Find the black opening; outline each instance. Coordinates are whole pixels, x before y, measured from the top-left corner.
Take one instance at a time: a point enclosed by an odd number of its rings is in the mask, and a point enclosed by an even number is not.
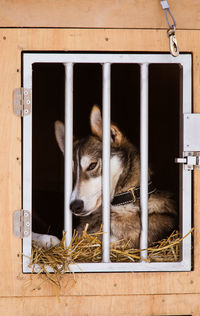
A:
[[[64,204],[63,181],[63,175],[64,171],[63,164],[63,158],[58,148],[54,134],[54,122],[57,120],[63,120],[64,114],[64,68],[62,64],[33,64],[33,134],[32,138],[33,146],[32,156],[33,168],[33,174],[32,178],[33,192],[32,204],[33,212],[33,231],[40,233],[48,233],[61,237],[63,228],[64,214],[63,210]]]
[[[180,67],[176,64],[153,64],[149,66],[149,161],[154,173],[153,176],[153,181],[157,187],[172,193],[178,204],[179,190],[179,166],[175,162],[175,158],[179,156],[179,127],[180,105],[180,86],[181,82],[180,75]]]
[[[54,134],[54,121],[59,120],[64,121],[65,74],[64,66],[60,64],[39,63],[33,65],[33,176],[32,180],[33,186],[33,231],[41,233],[47,233],[62,237],[64,214],[64,196],[63,192],[64,184],[64,163],[62,154],[58,148]],[[179,168],[174,162],[174,158],[178,156],[179,149],[180,71],[179,66],[175,64],[151,64],[149,68],[149,159],[153,172],[153,182],[157,188],[171,192],[175,199],[178,207],[179,201]],[[136,64],[113,64],[111,68],[111,81],[112,119],[135,145],[139,148],[140,126],[140,67]],[[83,137],[90,133],[89,118],[93,104],[102,105],[102,69],[100,64],[75,64],[74,69],[74,136]],[[76,226],[76,220],[73,225]]]

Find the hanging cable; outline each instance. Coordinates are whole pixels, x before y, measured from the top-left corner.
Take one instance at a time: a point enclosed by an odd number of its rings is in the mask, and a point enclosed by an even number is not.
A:
[[[166,21],[169,27],[169,28],[167,31],[167,36],[169,37],[169,41],[170,53],[175,57],[177,57],[179,55],[179,51],[176,38],[175,36],[176,26],[176,22],[174,17],[169,7],[167,0],[161,0],[161,5],[164,11]],[[169,17],[172,21],[172,25],[169,21]]]

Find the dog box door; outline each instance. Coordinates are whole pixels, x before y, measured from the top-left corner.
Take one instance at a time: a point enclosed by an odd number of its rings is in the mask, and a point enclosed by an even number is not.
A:
[[[65,197],[65,224],[63,224],[64,229],[67,233],[67,238],[66,242],[69,244],[72,232],[72,216],[69,209],[69,203],[72,187],[72,177],[67,176],[72,169],[72,136],[73,108],[73,69],[76,64],[87,65],[96,65],[96,71],[99,72],[99,78],[103,77],[103,82],[102,86],[103,94],[102,98],[104,110],[104,129],[109,131],[110,127],[110,99],[111,93],[109,83],[115,79],[110,75],[115,73],[114,67],[118,65],[122,66],[127,65],[136,65],[139,70],[141,100],[143,100],[144,112],[141,111],[141,124],[140,129],[146,136],[142,139],[141,144],[142,156],[147,158],[147,144],[145,143],[148,137],[148,125],[145,125],[148,117],[148,111],[144,110],[148,102],[149,96],[147,87],[151,87],[153,77],[156,73],[156,67],[164,65],[176,65],[179,69],[179,78],[180,82],[178,83],[181,103],[180,108],[180,123],[184,113],[191,113],[192,109],[191,104],[191,54],[181,54],[175,60],[170,54],[103,54],[99,53],[93,54],[81,54],[55,53],[51,54],[41,53],[23,53],[23,60],[24,71],[23,78],[23,87],[29,89],[39,89],[39,82],[33,81],[38,70],[48,73],[46,79],[41,75],[40,80],[47,80],[48,76],[54,76],[59,83],[57,90],[57,95],[56,104],[54,109],[50,108],[45,111],[43,120],[48,122],[47,115],[53,115],[55,109],[60,104],[62,105],[57,112],[58,116],[63,115],[65,106],[66,139],[65,143],[68,147],[67,151],[69,154],[65,156],[65,170],[67,170],[65,177],[65,190],[63,200]],[[110,237],[108,233],[110,224],[109,211],[109,207],[110,199],[108,185],[104,193],[107,202],[103,221],[103,225],[106,238],[103,242],[106,255],[101,263],[81,263],[70,267],[71,271],[80,272],[147,271],[189,271],[191,268],[191,237],[190,235],[182,241],[182,248],[180,260],[176,262],[155,262],[147,263],[143,261],[139,262],[109,262],[109,251]],[[41,153],[38,146],[33,155],[32,151],[34,144],[34,136],[32,133],[33,122],[37,127],[37,122],[42,118],[36,116],[37,108],[36,104],[40,96],[34,93],[32,113],[23,118],[23,209],[29,211],[32,215],[33,197],[33,176],[35,183],[40,174],[33,173],[34,159],[37,155],[38,162],[45,158],[40,158]],[[180,215],[180,232],[183,237],[191,230],[191,171],[180,164],[180,197],[179,201]],[[31,272],[33,268],[29,267],[31,252],[31,243],[32,241],[31,236],[23,238],[23,272]],[[53,126],[46,123],[45,137],[47,143],[49,138],[48,133],[53,133]],[[106,137],[103,143],[105,158],[109,153],[109,144],[105,141],[110,137]],[[182,129],[185,125],[180,124],[180,159],[184,153],[181,140]],[[104,171],[103,180],[104,185],[109,183],[109,173]],[[147,230],[144,223],[142,225],[143,229],[142,234],[145,238],[147,234]],[[57,171],[61,179],[64,174],[64,170],[62,168]],[[53,185],[47,169],[47,173],[49,186]],[[38,139],[42,137],[42,133],[38,128],[37,133]],[[37,199],[46,197],[35,194]],[[145,248],[145,243],[142,243],[142,248]],[[144,212],[144,221],[147,216]],[[52,86],[49,91],[55,88]],[[45,142],[43,146],[48,146]],[[74,89],[74,96],[76,92]],[[145,179],[144,186],[146,185]]]

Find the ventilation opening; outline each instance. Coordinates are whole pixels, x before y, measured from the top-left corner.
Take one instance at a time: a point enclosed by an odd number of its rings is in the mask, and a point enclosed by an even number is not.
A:
[[[64,66],[60,64],[40,64],[33,65],[33,188],[33,232],[53,234],[61,238],[64,227],[64,160],[56,142],[54,130],[54,124],[56,120],[64,121],[65,72]],[[149,160],[153,173],[152,179],[156,188],[170,192],[176,201],[177,209],[179,208],[179,167],[174,162],[174,158],[179,156],[179,132],[180,92],[180,67],[175,64],[156,64],[149,67]],[[134,145],[139,149],[140,143],[140,67],[136,64],[114,64],[111,70],[111,117]],[[85,137],[91,133],[89,122],[90,112],[94,104],[102,105],[102,72],[100,64],[75,64],[74,69],[74,135],[79,138]],[[78,223],[78,218],[74,216],[74,229]]]

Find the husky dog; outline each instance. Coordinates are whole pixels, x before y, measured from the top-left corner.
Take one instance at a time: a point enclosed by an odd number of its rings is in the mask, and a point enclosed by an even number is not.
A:
[[[110,192],[111,205],[110,209],[111,223],[111,242],[116,242],[122,240],[129,241],[129,247],[139,248],[140,233],[141,229],[139,192],[140,180],[140,158],[137,150],[122,133],[116,125],[111,124],[111,158],[110,162],[111,170],[111,183]],[[102,123],[101,110],[95,105],[92,109],[90,116],[90,122],[92,135],[82,139],[74,141],[73,158],[73,190],[71,196],[70,210],[76,215],[80,217],[80,223],[77,229],[81,234],[87,222],[89,224],[88,233],[93,233],[98,231],[102,221]],[[151,183],[149,183],[148,216],[148,242],[149,246],[155,242],[170,234],[176,225],[176,213],[175,204],[168,194],[157,191],[153,188]],[[55,129],[56,139],[61,150],[64,155],[64,126],[62,122],[56,120]],[[151,175],[151,170],[149,170],[149,182]]]

